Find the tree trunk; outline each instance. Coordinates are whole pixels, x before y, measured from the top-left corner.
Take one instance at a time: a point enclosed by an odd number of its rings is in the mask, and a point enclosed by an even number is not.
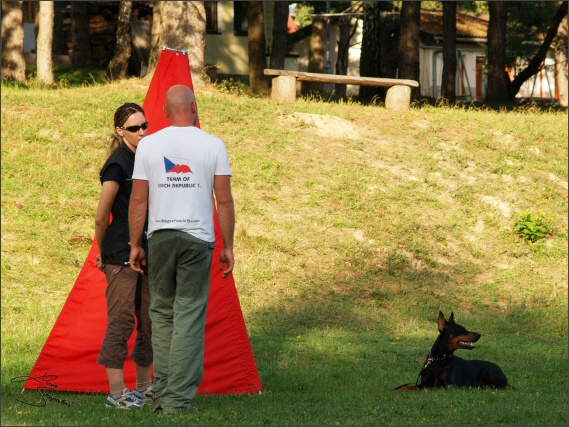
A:
[[[489,21],[487,38],[488,40],[488,87],[485,102],[507,102],[510,98],[509,91],[510,81],[506,69],[506,35],[507,13],[507,2],[503,1],[491,1],[488,3],[489,11]]]
[[[350,40],[353,34],[350,16],[346,18],[342,18],[338,21],[339,33],[339,37],[337,51],[338,52],[335,67],[335,74],[342,75],[347,75],[349,60],[349,54]],[[345,97],[347,93],[347,86],[344,84],[335,84],[335,95],[339,97]],[[352,27],[355,28],[357,24]]]
[[[34,40],[37,40],[38,35],[39,31],[39,1],[37,2],[32,2],[31,4],[34,16],[35,16],[34,23]]]
[[[443,63],[441,93],[441,97],[451,103],[456,102],[456,76],[457,68],[456,45],[456,2],[452,1],[443,1]]]
[[[349,62],[349,56],[348,56],[350,44],[350,40],[353,34],[351,20],[348,16],[348,18],[340,18],[338,22],[339,33],[339,37],[337,43],[337,58],[335,66],[335,74],[342,75],[347,75],[348,68]]]
[[[249,79],[250,87],[253,93],[268,93],[268,79],[264,75],[264,71],[266,64],[264,24],[263,1],[250,1],[247,8],[248,30],[249,72]]]
[[[79,1],[71,1],[71,38],[72,42],[71,63],[73,67],[84,67],[92,64],[89,27],[88,10],[88,6],[87,2]]]
[[[522,71],[516,75],[510,86],[509,90],[510,100],[513,100],[524,82],[539,72],[549,49],[557,33],[562,20],[567,16],[568,10],[568,1],[562,1],[555,15],[542,44],[537,53],[530,61],[527,67]]]
[[[271,49],[270,66],[271,69],[284,69],[285,65],[285,60],[287,48],[287,36],[288,38],[287,27],[289,10],[287,1],[275,1],[274,17],[273,40]]]
[[[360,76],[365,77],[381,77],[380,32],[381,34],[381,6],[379,2],[364,2],[362,44],[360,62]],[[361,86],[359,90],[359,97],[362,102],[367,103],[372,102],[374,98],[382,96],[382,90],[374,87]]]
[[[389,78],[396,78],[398,69],[397,59],[398,57],[398,44],[400,29],[400,19],[391,15],[387,15],[381,19],[379,38],[379,58],[380,56],[379,73],[380,77]],[[383,93],[382,98],[386,95]]]
[[[63,14],[66,7],[65,2],[59,1],[54,1],[54,19],[53,30],[52,53],[54,55],[68,55],[68,48],[66,38],[64,31]]]
[[[312,24],[312,32],[310,38],[310,46],[309,55],[308,72],[317,73],[322,73],[324,68],[326,44],[326,23],[324,18],[314,17]],[[303,94],[322,89],[323,85],[316,83],[305,82],[303,85]]]
[[[23,22],[22,1],[1,1],[2,21],[1,37],[2,41],[1,66],[2,79],[12,80],[23,84],[26,80],[25,71],[26,67],[24,55],[24,37]]]
[[[36,58],[37,70],[37,77],[39,82],[46,84],[54,84],[52,51],[53,33],[54,17],[54,1],[41,1],[39,4],[39,26],[37,42],[37,54]]]
[[[152,73],[156,66],[157,61],[161,51],[160,41],[161,41],[160,35],[161,29],[161,17],[163,5],[164,2],[159,1],[155,1],[153,4],[153,13],[151,35],[151,50],[149,55],[148,74],[152,74]]]
[[[170,48],[183,50],[187,51],[194,85],[199,82],[203,82],[205,73],[204,70],[206,23],[205,8],[202,1],[167,1],[163,3],[161,18],[160,48],[165,45]]]
[[[420,13],[421,1],[403,1],[402,4],[400,17],[401,21],[401,30],[398,51],[398,78],[403,79],[409,79],[419,81],[420,77],[420,52],[419,48],[420,40]],[[413,88],[411,97],[418,96],[419,88]]]
[[[558,38],[555,44],[555,56],[556,60],[555,71],[555,84],[557,89],[560,105],[564,107],[568,107],[568,69],[567,65],[568,61],[567,49],[568,21],[567,15],[566,14],[559,27]]]
[[[114,55],[108,66],[108,74],[111,80],[117,80],[125,78],[127,74],[128,65],[132,50],[131,45],[130,22],[132,11],[132,1],[120,1],[117,27],[116,44]]]

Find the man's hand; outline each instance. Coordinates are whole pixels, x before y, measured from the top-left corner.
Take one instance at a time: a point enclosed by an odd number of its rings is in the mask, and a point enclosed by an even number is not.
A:
[[[222,277],[224,279],[231,274],[234,267],[234,258],[233,251],[225,248],[220,252],[219,261],[219,266],[218,270],[221,271],[223,270]],[[225,264],[225,269],[223,268]]]
[[[148,181],[143,180],[133,179],[133,184],[130,202],[128,219],[131,251],[130,256],[130,267],[135,271],[144,274],[142,267],[146,267],[147,264],[145,252],[142,248],[141,239],[146,218],[148,197]]]
[[[141,274],[145,274],[142,267],[146,267],[147,265],[146,257],[144,249],[140,247],[131,247],[130,260],[130,267],[135,271]]]

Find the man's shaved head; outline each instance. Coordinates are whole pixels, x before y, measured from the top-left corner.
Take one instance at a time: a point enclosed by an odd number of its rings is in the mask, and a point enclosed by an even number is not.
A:
[[[195,94],[189,87],[179,84],[169,88],[166,95],[166,104],[164,108],[165,113],[171,120],[173,125],[180,125],[182,126],[195,125],[197,118],[197,108]],[[182,124],[187,121],[191,117],[190,121],[186,124]],[[181,118],[182,122],[179,121]]]
[[[195,96],[192,90],[188,87],[184,85],[174,85],[167,91],[166,98],[166,104],[167,108],[172,111],[182,109],[189,109],[191,104],[196,101]]]

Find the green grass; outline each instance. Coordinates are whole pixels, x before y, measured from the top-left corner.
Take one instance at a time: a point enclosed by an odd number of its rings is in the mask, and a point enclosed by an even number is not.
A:
[[[98,171],[104,161],[114,110],[125,101],[143,102],[150,80],[132,79],[111,83],[93,70],[63,71],[56,86],[2,84],[2,99],[2,425],[568,425],[567,266],[567,110],[532,106],[497,108],[475,105],[442,107],[421,100],[405,113],[386,110],[382,105],[362,106],[354,99],[300,97],[295,104],[276,105],[267,98],[249,96],[246,87],[226,85],[196,87],[202,128],[225,140],[233,172],[232,184],[236,205],[235,280],[263,388],[262,394],[249,396],[197,396],[198,414],[179,417],[152,414],[146,409],[130,412],[106,411],[102,394],[61,393],[41,408],[19,403],[18,398],[40,398],[11,380],[30,371],[70,291],[90,248],[99,193]],[[439,309],[448,315],[453,310],[458,323],[483,334],[476,349],[460,356],[494,361],[504,369],[514,391],[448,389],[411,393],[391,393],[396,386],[414,381],[437,334],[436,319]],[[547,218],[547,233],[527,230],[537,218]],[[533,243],[523,235],[539,236]],[[519,234],[521,214],[525,232]]]

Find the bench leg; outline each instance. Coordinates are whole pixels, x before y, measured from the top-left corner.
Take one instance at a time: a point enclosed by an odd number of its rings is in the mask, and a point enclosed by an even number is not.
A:
[[[387,109],[395,110],[400,111],[405,111],[409,109],[410,105],[411,89],[409,86],[401,85],[396,85],[391,87],[387,90],[385,103]]]
[[[296,78],[293,76],[278,76],[274,78],[273,77],[272,82],[271,99],[274,101],[281,102],[294,103],[296,100]]]

